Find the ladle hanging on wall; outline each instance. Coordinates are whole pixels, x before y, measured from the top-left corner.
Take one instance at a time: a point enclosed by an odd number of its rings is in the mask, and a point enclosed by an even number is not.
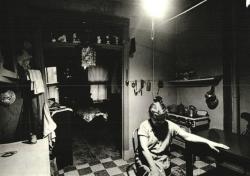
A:
[[[216,96],[215,93],[215,87],[213,86],[211,86],[211,88],[208,92],[207,91],[205,95],[206,101],[206,103],[209,109],[215,109],[218,105],[219,101]]]

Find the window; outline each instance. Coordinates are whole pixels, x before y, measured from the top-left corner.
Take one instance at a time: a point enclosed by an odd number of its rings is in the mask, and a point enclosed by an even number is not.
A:
[[[57,68],[55,67],[47,67],[45,68],[46,82],[47,86],[48,98],[54,98],[56,102],[59,102],[59,91],[57,85],[58,84],[57,79]]]
[[[91,84],[90,87],[91,98],[92,98],[94,102],[100,102],[106,100],[107,100],[107,85],[103,84]]]
[[[107,92],[108,73],[107,69],[103,68],[105,67],[98,66],[94,66],[96,67],[92,67],[88,68],[88,80],[90,84],[90,88],[91,98],[92,98],[94,102],[100,102],[108,99],[107,94],[108,90]]]

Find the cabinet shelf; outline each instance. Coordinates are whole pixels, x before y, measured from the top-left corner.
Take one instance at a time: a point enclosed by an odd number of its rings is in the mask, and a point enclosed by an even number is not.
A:
[[[197,87],[202,86],[217,85],[220,81],[222,77],[223,76],[212,76],[214,77],[199,78],[195,79],[183,80],[172,80],[167,82],[176,86],[195,87],[195,86]]]

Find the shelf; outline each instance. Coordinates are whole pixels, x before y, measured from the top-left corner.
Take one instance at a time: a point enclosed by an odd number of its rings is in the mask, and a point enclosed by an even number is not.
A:
[[[95,44],[94,46],[97,48],[105,49],[114,50],[122,50],[123,48],[123,46],[122,45],[118,45],[106,44]]]
[[[45,44],[44,42],[44,47],[47,48],[74,48],[80,46],[80,44],[70,43],[55,42],[54,43],[50,42],[46,42]]]
[[[58,48],[81,48],[84,46],[80,44],[70,43],[65,43],[57,42],[51,43],[53,42],[46,42],[48,43],[44,43],[44,47],[48,49],[51,48],[55,48],[53,49]],[[122,50],[123,48],[123,46],[121,45],[104,44],[103,44],[94,44],[93,47],[95,47],[97,49],[101,49],[118,50]]]
[[[0,82],[3,83],[13,84],[17,83],[18,78],[17,73],[11,71],[4,68],[1,68],[0,71]]]
[[[17,80],[13,80],[1,75],[0,76],[0,83],[4,83],[13,84],[17,83]]]
[[[197,86],[197,87],[202,86],[217,85],[220,81],[222,77],[223,76],[212,76],[214,77],[199,78],[195,79],[183,80],[176,80],[168,81],[168,83],[173,84],[177,86],[188,86],[192,87]]]
[[[6,77],[16,79],[18,78],[17,73],[14,72],[4,68],[1,68],[0,71],[0,75]]]

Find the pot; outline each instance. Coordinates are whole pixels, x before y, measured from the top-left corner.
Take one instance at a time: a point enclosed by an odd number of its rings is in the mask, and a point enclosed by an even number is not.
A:
[[[205,95],[206,101],[206,105],[207,103],[208,108],[213,109],[215,109],[218,105],[219,102],[214,92],[214,85],[213,87],[212,85],[211,90],[208,91]]]

